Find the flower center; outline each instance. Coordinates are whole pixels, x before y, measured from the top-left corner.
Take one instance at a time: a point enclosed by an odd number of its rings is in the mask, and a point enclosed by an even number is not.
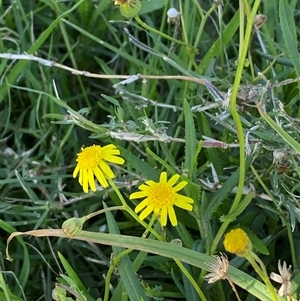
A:
[[[162,208],[167,207],[173,206],[175,201],[175,193],[172,187],[169,186],[165,183],[156,183],[155,185],[151,186],[148,197],[149,201],[149,204],[153,205],[156,213],[159,213]]]
[[[240,254],[244,253],[248,250],[246,249],[251,246],[251,243],[245,231],[239,228],[238,229],[234,229],[225,235],[224,246],[227,251],[231,253]]]
[[[93,169],[98,167],[99,163],[103,160],[103,156],[101,147],[96,145],[85,148],[85,149],[82,150],[82,152],[78,154],[78,159],[77,157],[78,164],[80,169]]]

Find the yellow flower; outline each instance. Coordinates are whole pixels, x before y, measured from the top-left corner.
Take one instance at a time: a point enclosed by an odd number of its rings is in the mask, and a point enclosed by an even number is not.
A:
[[[248,236],[245,231],[239,228],[231,230],[229,233],[228,232],[225,236],[224,242],[224,246],[227,252],[234,253],[240,256],[243,256],[252,250],[252,245],[250,240]]]
[[[140,204],[136,206],[135,211],[137,213],[143,210],[139,216],[140,220],[143,220],[152,212],[160,217],[160,221],[162,226],[166,225],[168,216],[173,226],[177,226],[177,220],[175,212],[173,207],[174,205],[188,211],[192,211],[193,207],[192,205],[194,201],[189,197],[178,194],[177,192],[184,188],[187,184],[187,181],[181,181],[175,187],[175,183],[179,180],[180,176],[179,174],[174,174],[167,182],[167,173],[163,171],[160,175],[160,179],[158,183],[151,180],[147,181],[143,184],[138,187],[142,191],[135,192],[130,195],[130,200],[146,197]]]
[[[114,178],[114,174],[107,162],[118,164],[122,164],[125,162],[123,158],[118,157],[120,152],[115,145],[110,144],[103,147],[95,145],[88,147],[82,149],[81,153],[78,154],[77,160],[77,165],[73,173],[73,176],[75,179],[79,171],[79,182],[83,187],[84,192],[87,193],[89,186],[92,191],[96,191],[95,179],[94,177],[95,175],[100,183],[104,188],[108,187],[108,183],[106,178]]]
[[[137,15],[141,8],[141,4],[139,0],[113,0],[115,5],[119,5],[120,7],[120,11],[122,15],[128,18],[134,17]]]

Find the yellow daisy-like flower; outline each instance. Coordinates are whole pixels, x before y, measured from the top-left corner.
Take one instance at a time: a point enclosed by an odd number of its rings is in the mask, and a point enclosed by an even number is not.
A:
[[[231,231],[225,235],[224,244],[226,251],[236,254],[240,256],[243,256],[252,250],[252,245],[250,240],[248,236],[245,231],[240,228],[239,228],[231,230]]]
[[[140,220],[144,220],[151,212],[153,212],[160,217],[160,221],[162,226],[166,226],[167,222],[168,215],[173,227],[177,225],[177,220],[175,212],[173,207],[174,205],[188,211],[192,211],[194,206],[190,205],[195,201],[189,197],[181,195],[177,192],[184,188],[187,184],[187,181],[181,181],[174,187],[175,183],[179,180],[180,176],[179,174],[175,174],[167,181],[167,172],[162,172],[158,183],[151,180],[147,181],[143,184],[138,187],[141,191],[135,192],[130,195],[130,200],[147,197],[143,201],[136,206],[135,211],[137,213],[143,210],[139,216]]]
[[[141,4],[139,0],[113,0],[115,5],[119,5],[120,7],[120,11],[122,15],[128,18],[134,17],[137,15],[141,8]]]
[[[77,160],[77,165],[73,173],[73,177],[75,178],[79,172],[79,182],[83,187],[84,192],[87,193],[89,186],[92,191],[96,191],[95,178],[96,177],[101,185],[105,188],[108,187],[108,183],[106,179],[107,178],[113,179],[115,175],[114,174],[107,162],[118,164],[122,164],[125,162],[123,158],[119,157],[120,152],[114,144],[110,144],[103,147],[96,145],[90,146],[82,149],[81,153],[78,154]]]

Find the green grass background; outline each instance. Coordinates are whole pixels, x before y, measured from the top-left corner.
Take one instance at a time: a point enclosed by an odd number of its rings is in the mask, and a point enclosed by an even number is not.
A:
[[[206,257],[199,257],[198,267],[196,253],[210,255],[224,251],[220,229],[241,227],[246,230],[269,273],[276,272],[278,259],[294,266],[293,297],[298,300],[300,252],[300,113],[299,90],[300,64],[300,2],[295,0],[251,1],[225,1],[223,6],[213,6],[213,1],[169,1],[143,0],[140,19],[157,32],[145,28],[135,19],[125,19],[111,0],[51,1],[0,0],[0,53],[30,54],[80,70],[108,76],[102,79],[73,74],[60,68],[46,66],[30,60],[0,59],[0,193],[1,259],[0,300],[52,300],[51,293],[56,283],[68,289],[68,296],[74,300],[99,300],[109,293],[109,300],[141,300],[139,291],[149,300],[235,300],[235,295],[226,281],[212,286],[203,281]],[[15,231],[27,231],[39,229],[60,229],[63,222],[72,216],[81,217],[104,208],[120,205],[120,200],[114,189],[100,190],[95,193],[84,194],[77,180],[72,178],[76,157],[81,147],[95,144],[113,143],[119,147],[127,164],[113,168],[116,175],[115,182],[130,207],[136,205],[128,199],[129,194],[137,189],[137,184],[147,179],[157,180],[161,171],[181,174],[190,182],[186,193],[195,199],[195,210],[192,215],[178,210],[179,227],[164,229],[166,242],[179,238],[185,248],[196,252],[183,251],[184,266],[202,290],[204,298],[199,296],[181,268],[172,259],[172,248],[155,252],[156,245],[137,246],[122,262],[114,262],[112,258],[123,251],[119,247],[130,247],[130,242],[120,240],[120,246],[111,247],[112,243],[97,244],[89,240],[28,236],[12,240],[8,248],[14,262],[7,261],[5,251],[8,236]],[[144,228],[124,211],[114,211],[110,214],[97,216],[85,222],[84,229],[90,232],[105,232],[135,237],[142,237]],[[257,279],[252,288],[237,288],[243,300],[269,300],[268,293],[259,297],[253,291],[261,280],[244,258],[228,255],[234,268],[232,276],[236,285],[243,287],[242,275],[249,275]],[[241,66],[241,50],[244,46],[240,36],[240,27],[245,29],[251,13],[245,9],[246,18],[242,21],[239,8],[246,7],[258,6],[258,13],[268,16],[258,33],[252,31],[245,50],[246,60]],[[210,81],[223,93],[238,91],[236,106],[222,107],[203,85],[183,80],[158,78],[166,75],[182,75]],[[180,32],[176,32],[174,25],[167,23],[167,10],[173,6],[182,12]],[[144,82],[140,79],[125,85],[112,86],[123,81],[110,75],[156,75]],[[237,145],[232,147],[208,147],[198,142],[207,139]],[[125,26],[137,40],[150,48],[147,52],[129,41]],[[275,125],[259,112],[257,105],[260,99]],[[161,36],[159,32],[183,41],[192,47],[177,44]],[[154,139],[143,142],[128,140],[134,134]],[[109,288],[104,282],[108,271],[112,271]],[[241,131],[237,130],[234,109],[241,123]],[[121,139],[112,138],[111,131],[123,134]],[[157,137],[173,137],[162,143]],[[240,151],[247,155],[241,163]],[[239,148],[242,136],[246,146]],[[230,211],[234,203],[238,205],[234,212]],[[280,159],[274,159],[274,152],[280,155]],[[249,189],[256,192],[248,198]],[[132,263],[137,257],[139,261],[135,267]],[[241,196],[235,200],[237,190]],[[246,180],[240,182],[242,173]],[[277,84],[287,80],[284,85]]]

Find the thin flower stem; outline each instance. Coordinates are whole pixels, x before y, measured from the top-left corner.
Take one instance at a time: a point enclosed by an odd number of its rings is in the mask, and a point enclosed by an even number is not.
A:
[[[111,277],[115,268],[118,264],[122,257],[128,254],[134,250],[132,249],[126,249],[119,253],[116,257],[111,260],[109,269],[106,276],[105,283],[105,290],[104,297],[103,301],[108,301],[110,288]]]
[[[194,48],[198,48],[197,47],[199,44],[203,31],[205,25],[209,17],[215,9],[216,8],[216,4],[212,4],[214,5],[210,8],[206,14],[202,16],[201,21],[199,28],[197,32],[197,35],[194,42]],[[190,61],[187,70],[190,71],[193,64],[196,68],[197,71],[198,69],[198,67],[194,60],[195,59],[191,60]],[[184,88],[184,94],[182,95],[186,95],[189,84],[190,83],[186,82]],[[201,6],[199,9],[202,11]],[[199,6],[199,5],[200,4],[196,5]],[[181,21],[184,22],[184,20]]]
[[[213,12],[216,8],[216,4],[214,3],[210,9],[207,12],[201,19],[201,22],[198,30],[197,35],[195,39],[194,45],[195,49],[199,44],[204,27],[208,19]],[[194,2],[196,2],[195,0]]]
[[[146,230],[145,231],[142,236],[144,238],[146,238],[149,232],[151,232],[152,227],[154,222],[157,218],[156,215],[153,214],[149,223],[147,226]]]
[[[105,290],[104,301],[108,301],[109,293],[109,289],[111,276],[115,268],[118,264],[123,256],[124,256],[128,254],[134,250],[132,249],[125,249],[117,255],[115,257],[111,262],[111,264],[107,273],[107,275],[105,281]],[[156,219],[155,215],[153,215],[145,231],[142,236],[143,238],[147,238],[146,237],[151,230],[153,224]],[[120,207],[124,209],[124,206],[115,206],[115,208],[118,207]],[[102,210],[101,210],[99,211],[104,211]]]
[[[292,231],[291,227],[290,222],[287,222],[287,227],[286,225],[287,230],[288,238],[290,246],[290,249],[294,270],[298,270],[297,255],[296,257],[295,251],[295,247],[293,238]]]
[[[125,200],[120,192],[118,188],[115,184],[113,180],[109,179],[108,180],[109,184],[110,184],[118,196],[120,200],[123,205],[124,209],[125,210],[139,223],[146,229],[148,229],[148,224],[143,221],[141,221],[137,215],[127,204]],[[162,238],[154,229],[150,228],[149,230],[160,242],[162,239]]]
[[[174,258],[174,260],[182,272],[187,278],[191,284],[192,284],[199,296],[202,301],[207,301],[207,300],[201,289],[198,285],[194,279],[184,266],[180,260]]]
[[[125,210],[125,207],[123,206],[112,206],[114,207],[110,207],[99,210],[91,213],[83,217],[85,221],[91,218],[101,214],[109,211],[120,210]]]
[[[157,30],[148,25],[141,20],[139,16],[135,16],[135,20],[144,28],[152,32],[156,33],[156,34],[174,42],[185,46],[193,50],[193,51],[197,51],[194,47],[182,41],[176,39]]]
[[[242,301],[240,298],[238,293],[234,284],[230,278],[230,277],[225,278],[227,279],[230,285],[236,296],[238,300],[238,301]]]
[[[11,301],[10,294],[9,295],[9,290],[6,283],[5,282],[2,271],[0,269],[0,286],[3,290],[5,297],[7,301]]]
[[[277,295],[273,286],[270,281],[264,265],[262,261],[260,259],[255,253],[252,252],[248,255],[244,257],[250,262],[250,263],[258,275],[259,275],[266,285],[268,289],[273,301],[277,301],[278,300]]]
[[[243,189],[245,178],[245,143],[242,123],[238,113],[236,103],[239,86],[241,80],[250,39],[253,25],[254,18],[258,9],[260,4],[260,0],[255,0],[251,13],[250,17],[247,21],[247,25],[246,29],[245,36],[239,38],[243,38],[243,42],[240,47],[238,65],[232,92],[230,99],[230,109],[231,113],[236,125],[237,131],[238,140],[240,145],[240,164],[239,183],[237,192],[229,213],[229,214],[235,211],[239,205],[243,191]],[[210,254],[214,254],[223,235],[231,221],[230,219],[224,221],[217,234],[214,240],[210,249]]]
[[[251,170],[260,184],[264,189],[265,191],[273,202],[276,207],[277,207],[277,205],[274,197],[269,189],[261,178],[252,164],[250,166]]]

